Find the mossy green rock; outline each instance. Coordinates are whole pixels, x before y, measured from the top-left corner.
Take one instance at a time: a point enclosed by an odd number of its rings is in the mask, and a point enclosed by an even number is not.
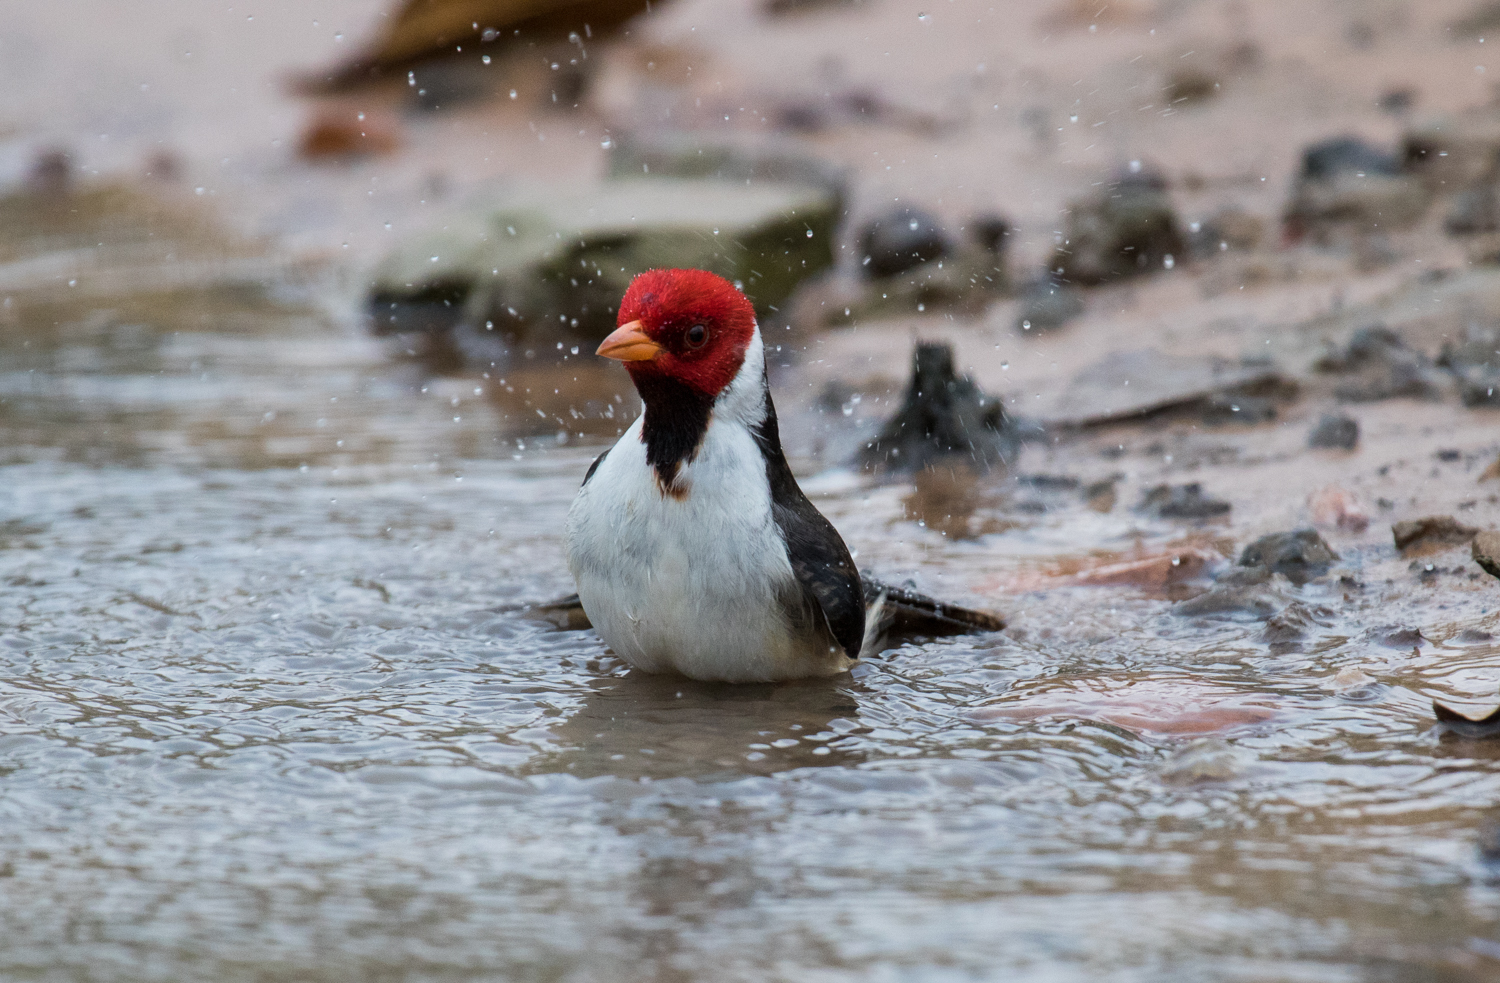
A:
[[[469,333],[489,331],[497,341],[537,348],[559,342],[596,342],[614,328],[617,305],[632,277],[651,268],[703,268],[741,285],[762,316],[782,302],[803,279],[833,264],[832,240],[840,209],[835,194],[826,189],[793,184],[663,179],[613,180],[588,189],[532,189],[469,204],[437,229],[413,239],[386,258],[375,272],[369,296],[376,333],[462,329]]]

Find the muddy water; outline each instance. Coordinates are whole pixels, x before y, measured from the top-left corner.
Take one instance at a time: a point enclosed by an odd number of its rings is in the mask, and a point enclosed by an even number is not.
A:
[[[1478,847],[1500,793],[1500,743],[1454,741],[1432,731],[1430,695],[1485,703],[1496,694],[1497,595],[1456,574],[1448,591],[1382,588],[1407,566],[1376,550],[1345,552],[1346,581],[1277,589],[1315,613],[1294,645],[1254,620],[1181,618],[1164,590],[1046,586],[1047,565],[1126,538],[1115,521],[1072,505],[977,540],[951,541],[902,518],[905,491],[826,480],[820,501],[873,570],[1007,610],[1015,627],[1007,635],[906,645],[838,680],[722,689],[631,674],[588,632],[559,632],[522,618],[518,606],[568,591],[559,535],[566,507],[595,447],[496,397],[497,378],[430,379],[321,312],[315,302],[338,284],[286,269],[249,285],[235,271],[263,256],[220,250],[185,281],[165,247],[111,282],[91,270],[11,283],[0,345],[0,976],[52,980],[995,980],[1206,981],[1494,980],[1500,972],[1500,871]],[[6,262],[57,254],[56,239],[7,242]],[[1181,529],[1132,525],[1133,549],[1173,543]],[[154,241],[204,242],[158,216]],[[1420,627],[1425,641],[1379,628]]]

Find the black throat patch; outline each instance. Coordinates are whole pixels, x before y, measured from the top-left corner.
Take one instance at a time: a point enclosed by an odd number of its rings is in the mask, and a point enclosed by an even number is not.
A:
[[[677,489],[676,480],[682,463],[693,460],[708,429],[714,400],[674,379],[643,374],[633,380],[645,406],[642,434],[648,464],[654,469],[663,493],[681,497],[687,489]]]

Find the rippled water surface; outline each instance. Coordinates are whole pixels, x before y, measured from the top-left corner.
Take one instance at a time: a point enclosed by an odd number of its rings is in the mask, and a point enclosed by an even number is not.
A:
[[[310,306],[326,283],[269,293],[219,280],[78,298],[60,286],[12,292],[0,348],[0,976],[44,980],[1002,980],[1199,981],[1492,980],[1500,977],[1500,873],[1478,846],[1500,792],[1500,743],[1454,741],[1432,730],[1431,695],[1486,702],[1496,690],[1495,595],[1472,584],[1444,599],[1311,585],[1297,597],[1324,612],[1298,646],[1276,645],[1260,622],[1182,619],[1162,597],[1120,587],[995,592],[996,577],[1104,534],[1093,513],[1063,514],[1030,530],[952,544],[901,519],[900,490],[857,488],[820,499],[871,569],[1006,610],[1012,633],[906,645],[840,679],[779,686],[709,687],[630,674],[593,636],[527,621],[520,608],[570,590],[559,538],[565,510],[595,447],[519,424],[527,408],[491,400],[498,379],[429,379]],[[1402,648],[1368,630],[1393,621],[1420,626],[1429,640]],[[1345,558],[1376,583],[1381,556]]]

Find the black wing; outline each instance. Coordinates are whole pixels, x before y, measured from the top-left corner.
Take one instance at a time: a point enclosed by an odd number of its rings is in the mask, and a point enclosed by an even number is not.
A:
[[[766,392],[766,417],[753,433],[766,462],[773,516],[787,544],[789,560],[804,597],[820,611],[835,641],[850,658],[859,658],[865,631],[865,599],[860,577],[848,549],[831,523],[818,511],[797,485],[782,450],[774,405]]]

